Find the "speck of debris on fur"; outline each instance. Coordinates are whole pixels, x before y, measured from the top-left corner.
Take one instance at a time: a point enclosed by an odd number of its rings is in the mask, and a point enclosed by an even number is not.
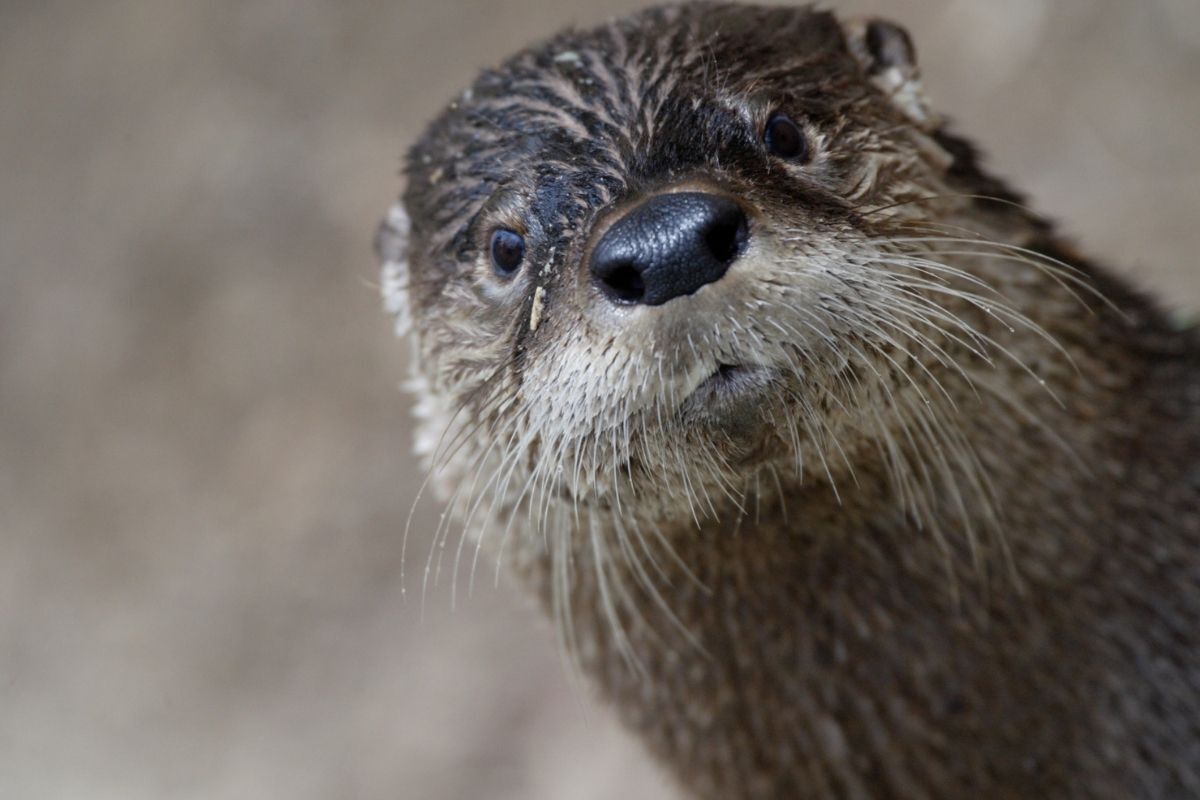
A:
[[[543,315],[545,291],[542,286],[537,286],[534,295],[530,314],[529,327],[531,332],[536,331],[540,324]]]
[[[581,61],[580,55],[574,51],[565,51],[556,55],[553,60],[558,63],[568,63],[575,64]]]

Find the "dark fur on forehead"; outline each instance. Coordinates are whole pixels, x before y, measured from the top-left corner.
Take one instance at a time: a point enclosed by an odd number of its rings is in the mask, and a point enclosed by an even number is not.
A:
[[[496,69],[488,70],[431,125],[409,153],[405,202],[412,214],[415,237],[430,242],[447,264],[462,260],[474,244],[470,223],[497,188],[521,183],[532,197],[530,211],[549,224],[571,223],[591,209],[641,188],[639,184],[668,179],[704,166],[717,155],[726,162],[754,150],[753,134],[730,107],[713,102],[721,95],[771,101],[790,100],[814,120],[837,112],[829,103],[853,102],[859,93],[846,90],[859,78],[839,23],[831,14],[807,8],[754,7],[728,4],[698,3],[653,8],[588,31],[568,31],[513,56]]]

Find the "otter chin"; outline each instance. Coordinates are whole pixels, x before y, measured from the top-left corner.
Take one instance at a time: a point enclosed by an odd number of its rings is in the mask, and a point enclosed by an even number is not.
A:
[[[1196,331],[1173,325],[1150,298],[1078,252],[1012,188],[984,168],[976,147],[936,113],[923,92],[913,40],[897,24],[812,10],[699,3],[650,9],[590,30],[568,30],[487,70],[433,121],[407,154],[405,190],[378,233],[386,307],[410,345],[420,453],[449,509],[434,539],[460,536],[494,552],[545,605],[572,660],[691,797],[732,799],[816,797],[1179,797],[1200,795],[1200,352]]]

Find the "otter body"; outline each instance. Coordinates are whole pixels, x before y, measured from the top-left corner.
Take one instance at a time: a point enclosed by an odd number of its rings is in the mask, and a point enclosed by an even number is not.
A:
[[[1153,303],[1073,252],[925,104],[908,36],[884,21],[844,23],[823,12],[700,4],[650,10],[592,31],[564,33],[486,73],[436,121],[409,154],[407,191],[380,231],[386,297],[402,331],[411,330],[423,452],[464,532],[494,546],[546,603],[572,656],[691,796],[707,798],[1200,797],[1200,346],[1194,332],[1173,327]]]

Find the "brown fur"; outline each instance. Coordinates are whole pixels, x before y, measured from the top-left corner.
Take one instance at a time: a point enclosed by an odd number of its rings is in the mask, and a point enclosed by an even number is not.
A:
[[[380,235],[389,307],[413,335],[424,452],[462,528],[506,554],[556,617],[571,655],[693,796],[708,798],[879,797],[1187,797],[1200,795],[1200,354],[1194,332],[1173,329],[1153,304],[1075,254],[926,107],[906,36],[808,10],[699,4],[646,11],[590,32],[566,32],[486,73],[434,123],[410,154],[407,192]],[[586,258],[599,230],[648,194],[697,186],[726,192],[753,209],[753,245],[719,282],[650,310],[611,309],[587,281]],[[686,396],[719,363],[766,364],[774,377],[760,398],[723,409]],[[817,151],[807,166],[779,164],[761,151],[756,132],[767,114],[780,107],[802,122]],[[518,277],[503,282],[487,268],[486,234],[498,224],[524,233],[528,260]]]

